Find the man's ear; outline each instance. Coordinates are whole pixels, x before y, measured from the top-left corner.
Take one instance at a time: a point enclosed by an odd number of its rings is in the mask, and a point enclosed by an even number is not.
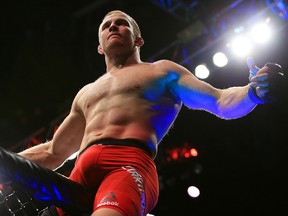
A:
[[[135,40],[135,45],[140,48],[144,43],[144,39],[141,37],[137,37]]]
[[[104,54],[103,50],[100,44],[98,46],[98,53],[102,55]]]

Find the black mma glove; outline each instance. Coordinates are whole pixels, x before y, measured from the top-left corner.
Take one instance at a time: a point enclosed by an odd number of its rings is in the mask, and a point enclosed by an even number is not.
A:
[[[257,104],[273,103],[280,99],[281,95],[284,95],[285,81],[284,73],[281,66],[278,64],[269,62],[264,65],[268,67],[268,70],[266,71],[269,75],[269,91],[263,97],[259,97],[256,92],[256,90],[254,87],[250,86],[248,93],[249,96],[251,100]],[[257,70],[255,66],[254,71],[250,72],[250,79],[258,72],[258,68]]]

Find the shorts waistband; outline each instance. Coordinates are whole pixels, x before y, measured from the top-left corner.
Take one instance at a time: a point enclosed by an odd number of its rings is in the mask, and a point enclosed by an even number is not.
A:
[[[112,145],[129,146],[138,148],[143,150],[151,157],[153,157],[153,153],[151,149],[149,148],[145,142],[140,141],[136,139],[132,139],[130,138],[126,139],[122,139],[104,138],[106,139],[101,139],[93,142],[89,144],[86,148],[81,151],[79,155],[83,152],[88,148],[91,146],[96,145]]]

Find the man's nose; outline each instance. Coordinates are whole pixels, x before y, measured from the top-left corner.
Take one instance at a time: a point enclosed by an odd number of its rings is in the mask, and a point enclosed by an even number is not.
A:
[[[110,28],[109,26],[109,31],[114,31],[118,29],[117,25],[114,24],[116,23],[111,23]]]

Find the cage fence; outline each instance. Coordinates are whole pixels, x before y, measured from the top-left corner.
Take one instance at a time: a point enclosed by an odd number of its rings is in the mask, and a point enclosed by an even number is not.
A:
[[[30,195],[18,190],[16,190],[11,187],[7,185],[1,187],[0,194],[0,215],[3,216],[39,216],[48,209],[48,206],[36,199],[30,196]]]

